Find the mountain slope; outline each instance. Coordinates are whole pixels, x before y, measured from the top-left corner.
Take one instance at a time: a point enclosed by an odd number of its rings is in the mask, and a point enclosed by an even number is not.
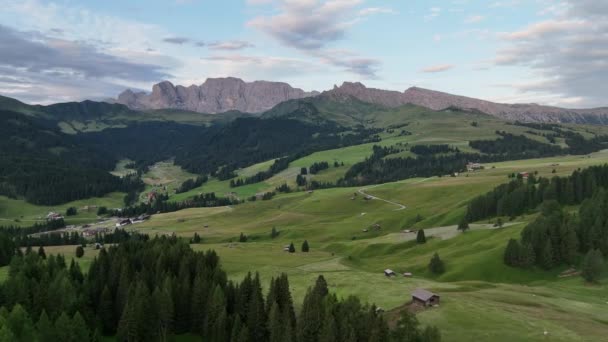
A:
[[[360,83],[345,82],[339,87],[335,86],[332,90],[323,92],[323,95],[334,97],[342,97],[351,96],[363,101],[393,108],[408,104],[413,104],[435,110],[442,110],[450,108],[456,108],[471,111],[477,111],[489,114],[503,119],[516,121],[575,123],[580,124],[608,124],[608,108],[580,109],[570,109],[532,104],[503,104],[457,95],[415,87],[410,88],[403,92],[384,90],[366,87]]]
[[[284,101],[316,95],[316,93],[307,93],[300,89],[293,88],[288,84],[279,82],[257,81],[249,83],[237,78],[209,78],[199,86],[193,85],[186,87],[180,85],[175,86],[170,82],[164,81],[153,86],[152,93],[148,95],[142,92],[136,93],[130,90],[126,90],[118,96],[117,102],[128,106],[133,109],[162,109],[166,108],[181,109],[204,113],[219,113],[234,110],[251,113],[263,112]]]

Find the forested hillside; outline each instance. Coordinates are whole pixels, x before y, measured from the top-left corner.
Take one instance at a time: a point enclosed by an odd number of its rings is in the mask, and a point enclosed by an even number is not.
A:
[[[20,253],[12,260],[9,279],[0,285],[0,336],[9,340],[70,341],[98,340],[102,336],[114,336],[123,341],[164,341],[174,335],[189,333],[209,341],[301,341],[305,342],[330,341],[440,341],[440,332],[434,327],[419,328],[414,317],[406,313],[401,322],[402,328],[390,332],[387,324],[375,306],[364,304],[356,297],[340,298],[329,292],[327,283],[321,275],[309,289],[297,314],[290,290],[289,280],[285,274],[279,275],[271,281],[269,291],[264,295],[259,276],[250,273],[240,282],[228,281],[215,252],[194,252],[187,244],[176,238],[156,238],[150,241],[146,235],[135,235],[130,239],[108,250],[103,249],[86,275],[72,259],[70,266],[62,256],[46,256],[42,248],[38,253],[28,250],[24,255]]]
[[[107,172],[112,170],[117,160],[112,153],[87,146],[74,137],[63,134],[51,122],[8,111],[0,111],[0,194],[15,198],[24,198],[31,203],[42,204],[57,204],[77,199],[98,196],[114,191],[131,191],[141,188],[141,181],[133,177],[119,178],[111,175]]]

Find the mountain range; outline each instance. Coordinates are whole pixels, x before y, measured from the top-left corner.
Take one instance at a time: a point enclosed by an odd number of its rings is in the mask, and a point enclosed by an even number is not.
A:
[[[485,113],[503,119],[515,121],[593,124],[608,124],[608,108],[571,109],[533,104],[511,104],[499,103],[416,87],[411,87],[403,92],[370,88],[358,82],[345,82],[340,86],[336,86],[332,89],[321,93],[315,91],[307,92],[301,89],[291,87],[288,83],[263,81],[246,82],[237,78],[230,77],[226,78],[208,78],[201,86],[193,85],[186,87],[166,81],[154,85],[151,93],[135,92],[129,89],[119,95],[116,102],[137,110],[164,109],[176,109],[213,114],[235,110],[248,113],[262,113],[285,101],[321,95],[336,99],[355,98],[361,101],[390,108],[411,104],[435,110],[456,109]]]

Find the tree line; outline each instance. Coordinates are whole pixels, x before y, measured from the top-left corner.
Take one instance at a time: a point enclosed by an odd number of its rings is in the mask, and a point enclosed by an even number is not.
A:
[[[214,207],[233,205],[243,203],[237,199],[226,197],[218,197],[213,193],[204,193],[182,201],[169,201],[167,196],[160,196],[155,200],[150,203],[140,203],[136,205],[123,208],[119,210],[109,210],[108,212],[111,216],[130,217],[146,214],[151,215],[151,214],[173,212],[189,208]]]
[[[575,170],[570,176],[564,177],[555,176],[550,179],[542,177],[538,179],[531,173],[527,180],[520,177],[509,182],[498,186],[491,191],[475,198],[468,205],[466,217],[469,222],[475,221],[496,216],[516,217],[534,209],[544,201],[555,200],[562,205],[573,205],[582,203],[586,199],[591,198],[598,189],[608,187],[608,164],[593,166],[580,170]]]
[[[103,336],[115,336],[122,341],[166,341],[170,336],[188,333],[201,337],[206,341],[400,341],[440,341],[439,331],[432,327],[422,329],[412,315],[405,312],[394,330],[390,331],[386,322],[375,306],[361,303],[359,299],[352,296],[342,299],[331,293],[324,278],[320,276],[308,290],[297,316],[290,289],[288,277],[283,274],[271,280],[267,295],[263,293],[259,276],[250,273],[240,282],[229,281],[214,252],[195,252],[184,242],[176,238],[157,237],[146,242],[135,238],[101,251],[98,257],[93,261],[87,274],[83,273],[73,260],[69,267],[62,256],[50,256],[45,258],[35,253],[14,257],[10,267],[9,277],[0,287],[0,334],[27,340],[52,341],[56,340],[79,341],[96,340]]]

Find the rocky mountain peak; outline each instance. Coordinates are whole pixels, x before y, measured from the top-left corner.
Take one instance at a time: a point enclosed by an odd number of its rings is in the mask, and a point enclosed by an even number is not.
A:
[[[180,85],[174,86],[170,81],[164,81],[154,85],[151,94],[137,93],[127,90],[118,96],[117,102],[124,104],[133,109],[180,109],[205,113],[218,113],[233,110],[252,113],[256,113],[265,111],[284,101],[316,95],[318,93],[308,93],[300,89],[291,87],[288,83],[264,81],[246,82],[241,79],[232,77],[224,78],[208,78],[201,86],[193,85],[186,87]]]

